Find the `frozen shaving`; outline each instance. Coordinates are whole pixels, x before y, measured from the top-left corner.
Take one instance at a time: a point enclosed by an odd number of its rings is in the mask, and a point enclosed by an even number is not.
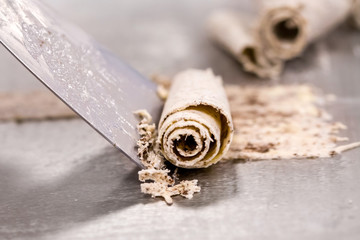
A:
[[[275,58],[271,59],[266,56],[262,47],[255,34],[256,28],[253,18],[247,15],[241,15],[231,10],[218,10],[211,15],[208,22],[208,30],[211,37],[215,43],[226,51],[240,63],[241,63],[245,71],[253,73],[263,78],[272,78],[277,76],[281,73],[283,66],[283,62]]]
[[[286,60],[300,55],[307,45],[312,42],[323,36],[346,19],[349,15],[352,5],[352,0],[290,0],[260,0],[260,11],[259,38],[262,43],[266,55],[272,58],[278,58]]]
[[[167,98],[159,124],[158,129],[158,140],[163,154],[166,159],[176,166],[184,168],[200,168],[207,167],[220,161],[229,148],[233,134],[233,126],[228,102],[221,78],[214,75],[210,69],[205,71],[192,69],[180,73],[175,76]]]
[[[176,75],[173,79],[172,83],[156,80],[163,88],[167,99],[158,127],[153,123],[150,115],[145,111],[136,112],[141,118],[138,129],[141,138],[138,142],[138,153],[145,169],[139,172],[139,179],[142,183],[141,191],[154,197],[161,197],[170,205],[173,201],[172,197],[179,195],[191,200],[195,193],[200,192],[199,180],[190,180],[178,181],[175,171],[169,169],[167,162],[182,168],[194,168],[207,167],[222,160],[227,161],[239,159],[250,161],[257,160],[327,158],[360,146],[360,142],[349,143],[347,137],[341,135],[346,126],[339,122],[335,121],[329,113],[325,111],[325,106],[332,103],[336,98],[332,95],[325,95],[319,90],[307,85],[248,86],[230,85],[223,86],[220,78],[215,76],[211,70],[187,70]]]
[[[332,117],[324,108],[327,104],[331,104],[332,97],[327,96],[321,93],[309,85],[293,85],[263,86],[246,86],[228,85],[226,89],[230,104],[232,113],[235,131],[233,140],[230,149],[225,158],[230,159],[258,160],[275,159],[287,159],[326,158],[350,149],[359,146],[360,142],[347,144],[346,143],[349,139],[340,135],[342,131],[346,129],[346,126],[340,122],[334,121]]]
[[[257,0],[255,13],[249,16],[249,13],[233,10],[216,10],[209,18],[208,25],[209,35],[218,45],[228,52],[241,63],[245,71],[253,73],[262,78],[273,78],[279,76],[282,71],[284,61],[300,56],[307,46],[325,35],[347,19],[351,13],[355,24],[359,26],[359,0],[347,0]]]
[[[160,148],[159,144],[156,140],[157,136],[156,124],[152,123],[152,118],[146,110],[140,110],[135,113],[141,118],[141,120],[137,127],[140,137],[137,143],[138,151],[138,155],[144,167],[144,169],[138,172],[141,183],[141,191],[146,194],[149,194],[153,197],[162,197],[168,205],[173,203],[172,196],[180,195],[188,199],[192,198],[194,193],[200,192],[201,188],[197,185],[198,181],[196,180],[188,180],[177,182],[176,172],[172,174],[165,164],[165,159]]]
[[[174,78],[168,95],[158,127],[153,123],[150,115],[145,111],[136,112],[142,119],[137,127],[141,138],[138,142],[138,154],[146,170],[139,171],[139,180],[143,182],[141,186],[141,191],[154,197],[163,197],[168,204],[172,203],[172,196],[179,195],[189,199],[193,197],[193,194],[200,191],[197,180],[187,180],[176,183],[176,175],[171,174],[165,163],[166,160],[179,167],[186,168],[200,168],[207,167],[220,161],[229,149],[233,133],[233,128],[229,105],[221,78],[214,75],[211,70],[198,70],[192,69],[177,74]]]

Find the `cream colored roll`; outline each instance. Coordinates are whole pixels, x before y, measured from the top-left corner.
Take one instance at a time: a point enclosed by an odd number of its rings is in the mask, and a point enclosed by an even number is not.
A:
[[[245,71],[253,73],[262,78],[270,78],[278,76],[282,72],[283,62],[276,59],[271,60],[265,57],[259,42],[255,36],[254,21],[251,17],[246,17],[242,14],[227,10],[218,10],[209,17],[208,24],[208,30],[212,39],[234,57],[242,64]]]
[[[284,60],[292,58],[300,55],[306,46],[311,42],[317,39],[327,33],[346,19],[350,12],[353,0],[259,0],[262,15],[259,27],[259,36],[267,56],[271,58],[279,58]]]
[[[352,19],[355,26],[360,29],[360,0],[354,0],[354,2],[352,8]]]
[[[232,140],[233,132],[233,126],[228,101],[222,83],[222,79],[214,75],[210,69],[205,71],[192,69],[177,74],[174,79],[159,123],[158,132],[158,138],[164,157],[174,165],[185,168],[205,168],[218,162],[224,155],[228,149]]]

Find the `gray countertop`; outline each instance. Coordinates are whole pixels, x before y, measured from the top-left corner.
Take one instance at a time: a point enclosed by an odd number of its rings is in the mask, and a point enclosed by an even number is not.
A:
[[[209,239],[360,239],[360,148],[330,159],[294,160],[220,163],[208,169],[182,172],[188,178],[197,177],[203,190],[190,201],[176,196],[174,205],[169,207],[163,201],[141,195],[137,178],[137,168],[84,122],[78,119],[69,120],[0,124],[0,239]],[[65,17],[79,25],[118,55],[125,59],[145,75],[156,73],[172,74],[189,67],[205,68],[211,67],[228,82],[243,84],[269,84],[242,72],[238,64],[211,44],[204,31],[204,21],[209,11],[220,6],[227,6],[251,9],[250,1],[189,0],[179,1],[155,0],[92,1],[48,0],[49,4]],[[328,110],[336,119],[343,122],[350,128],[343,133],[353,140],[360,140],[360,34],[346,26],[342,26],[317,44],[310,46],[302,57],[287,63],[285,74],[276,82],[285,83],[310,83],[328,93],[335,93],[340,99]],[[0,91],[36,89],[44,87],[14,59],[4,48],[0,47]]]

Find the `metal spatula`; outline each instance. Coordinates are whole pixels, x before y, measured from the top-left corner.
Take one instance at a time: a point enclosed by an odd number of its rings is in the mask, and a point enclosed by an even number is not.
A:
[[[26,0],[0,0],[0,39],[2,44],[30,71],[46,86],[112,144],[121,150],[131,159],[140,166],[135,147],[138,136],[136,128],[138,121],[133,112],[140,109],[146,109],[157,121],[162,107],[162,103],[156,94],[156,86],[98,44],[88,35],[76,27],[64,21],[38,1]]]

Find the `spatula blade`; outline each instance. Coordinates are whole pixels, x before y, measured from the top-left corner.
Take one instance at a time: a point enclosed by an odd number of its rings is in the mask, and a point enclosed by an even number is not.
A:
[[[28,0],[0,0],[0,39],[2,44],[29,70],[46,86],[112,144],[123,151],[126,155],[140,166],[135,147],[138,136],[136,128],[138,121],[133,112],[140,109],[146,109],[157,121],[163,104],[156,94],[156,86],[98,44],[84,32],[72,25],[64,21],[40,2]]]

